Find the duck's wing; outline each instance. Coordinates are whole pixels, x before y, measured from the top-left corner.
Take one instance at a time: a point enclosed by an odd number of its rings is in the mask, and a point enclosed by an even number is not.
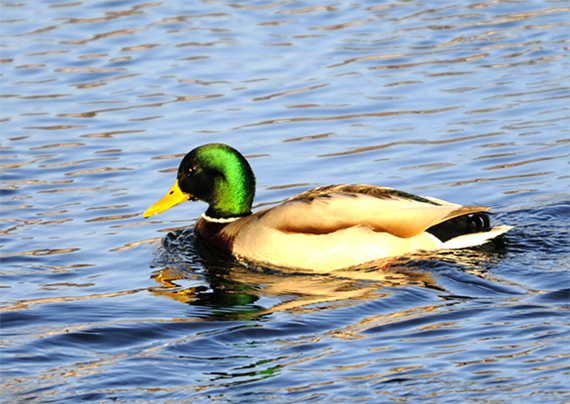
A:
[[[408,238],[423,233],[426,229],[455,217],[488,210],[488,208],[471,206],[463,206],[426,198],[387,188],[359,185],[318,187],[289,199],[280,205],[255,214],[251,224],[255,225],[272,227],[283,232],[313,234],[325,234],[354,226],[363,225],[379,232],[386,232],[401,238]]]
[[[399,198],[437,205],[445,205],[450,203],[444,201],[438,200],[434,198],[424,197],[391,188],[360,184],[340,184],[338,185],[331,185],[310,189],[288,199],[285,201],[304,200],[311,199],[317,197],[333,194],[339,194],[356,195],[358,194],[374,196],[383,199],[388,199]]]

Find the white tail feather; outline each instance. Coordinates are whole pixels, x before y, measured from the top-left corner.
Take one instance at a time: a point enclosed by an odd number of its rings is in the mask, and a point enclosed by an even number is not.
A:
[[[471,247],[480,245],[506,232],[512,228],[512,226],[497,226],[488,231],[479,233],[468,234],[456,237],[447,241],[442,244],[441,248],[448,249],[453,249]]]

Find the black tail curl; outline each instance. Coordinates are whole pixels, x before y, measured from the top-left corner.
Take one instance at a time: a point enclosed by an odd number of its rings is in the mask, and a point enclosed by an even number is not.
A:
[[[490,222],[489,213],[483,212],[477,212],[471,214],[457,217],[446,221],[437,225],[430,227],[426,231],[433,235],[443,242],[445,242],[451,239],[462,235],[476,233],[485,232],[491,230],[491,226]]]

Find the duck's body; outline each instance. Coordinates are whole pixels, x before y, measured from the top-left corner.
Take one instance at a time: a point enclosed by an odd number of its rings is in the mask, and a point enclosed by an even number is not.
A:
[[[144,213],[145,217],[159,213],[183,201],[201,199],[210,204],[209,208],[199,219],[195,228],[196,235],[206,244],[249,261],[283,267],[327,271],[359,265],[368,262],[421,250],[431,251],[446,248],[460,248],[482,244],[509,230],[508,226],[490,227],[486,208],[453,204],[432,198],[422,197],[391,189],[367,185],[340,185],[321,187],[304,192],[287,200],[278,206],[251,213],[251,206],[255,189],[255,179],[247,161],[236,150],[222,144],[210,144],[196,148],[186,156],[180,166],[176,183],[165,197],[152,206]]]

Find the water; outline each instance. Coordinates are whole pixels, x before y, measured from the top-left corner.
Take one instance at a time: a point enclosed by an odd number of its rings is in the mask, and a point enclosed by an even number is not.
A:
[[[226,2],[32,1],[2,2],[2,91],[1,366],[2,402],[290,402],[561,403],[569,401],[569,171],[568,4],[564,1],[435,2],[423,1],[320,3],[297,1]],[[229,143],[247,155],[258,178],[256,206],[274,203],[311,187],[335,183],[366,183],[387,186],[461,203],[493,207],[495,223],[514,225],[505,245],[437,255],[420,255],[397,260],[387,267],[318,275],[245,267],[194,246],[191,226],[206,206],[187,203],[146,221],[141,213],[171,186],[180,158],[194,146],[212,141]]]

